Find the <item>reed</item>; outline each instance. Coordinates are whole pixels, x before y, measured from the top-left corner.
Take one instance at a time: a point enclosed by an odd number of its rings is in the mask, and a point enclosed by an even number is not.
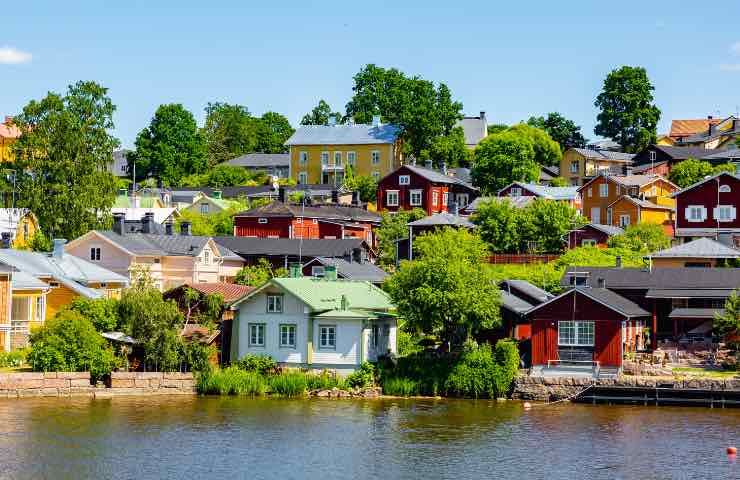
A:
[[[229,367],[225,369],[209,371],[199,375],[197,381],[197,389],[200,394],[236,395],[260,396],[265,394],[268,386],[267,382],[263,376],[254,372],[247,372],[235,367]]]
[[[295,397],[304,395],[308,387],[307,379],[305,374],[298,372],[289,372],[269,377],[269,383],[272,394],[287,397]]]
[[[420,382],[404,377],[393,377],[385,380],[382,386],[384,394],[388,395],[408,397],[409,396],[415,396],[420,394],[421,386]]]

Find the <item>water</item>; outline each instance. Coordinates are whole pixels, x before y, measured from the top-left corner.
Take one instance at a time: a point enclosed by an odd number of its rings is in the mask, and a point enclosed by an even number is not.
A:
[[[582,405],[563,404],[524,411],[521,403],[462,400],[290,400],[178,397],[134,397],[105,400],[75,399],[42,399],[0,400],[0,478],[101,478],[141,479],[145,478],[292,479],[385,479],[545,478],[550,479],[613,478],[740,478],[740,467],[725,455],[726,445],[740,445],[740,410]]]

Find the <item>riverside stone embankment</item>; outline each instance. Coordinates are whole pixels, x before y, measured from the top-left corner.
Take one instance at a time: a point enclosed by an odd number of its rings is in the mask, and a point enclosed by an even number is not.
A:
[[[21,372],[0,374],[0,398],[84,396],[102,398],[120,395],[147,395],[196,394],[193,373],[133,372],[112,372],[110,386],[92,386],[89,372]]]

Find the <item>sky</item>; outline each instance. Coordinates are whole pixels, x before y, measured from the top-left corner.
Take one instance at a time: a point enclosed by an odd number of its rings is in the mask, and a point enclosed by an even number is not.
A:
[[[717,8],[689,1],[567,1],[501,2],[460,0],[451,2],[373,0],[369,2],[337,1],[182,1],[66,2],[36,0],[16,3],[3,10],[0,32],[0,115],[13,115],[31,100],[42,98],[48,91],[61,92],[77,80],[93,80],[107,87],[117,110],[114,117],[116,135],[125,147],[132,147],[138,131],[145,128],[159,104],[182,103],[202,125],[206,103],[220,101],[246,105],[254,115],[276,110],[294,125],[323,98],[341,112],[352,94],[352,77],[368,62],[448,85],[467,115],[485,111],[490,123],[513,123],[556,110],[580,125],[586,137],[592,139],[597,112],[593,105],[608,71],[626,65],[645,67],[655,87],[655,102],[662,111],[659,133],[668,131],[671,119],[732,115],[740,108],[740,1],[727,1]]]

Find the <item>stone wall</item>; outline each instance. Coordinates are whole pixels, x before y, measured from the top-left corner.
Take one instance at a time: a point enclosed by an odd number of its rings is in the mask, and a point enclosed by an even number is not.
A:
[[[566,399],[576,395],[595,382],[589,378],[560,378],[532,377],[525,375],[520,375],[515,379],[512,398],[524,400],[547,401],[554,401]],[[740,377],[724,378],[686,378],[651,376],[628,376],[624,375],[614,379],[601,379],[594,383],[600,386],[608,386],[650,388],[662,387],[691,390],[740,391]]]
[[[0,374],[0,398],[36,397],[43,396],[51,397],[70,396],[88,396],[100,398],[122,395],[195,394],[194,378],[192,373],[133,372],[112,372],[110,386],[97,386],[91,385],[90,372],[24,372]]]

